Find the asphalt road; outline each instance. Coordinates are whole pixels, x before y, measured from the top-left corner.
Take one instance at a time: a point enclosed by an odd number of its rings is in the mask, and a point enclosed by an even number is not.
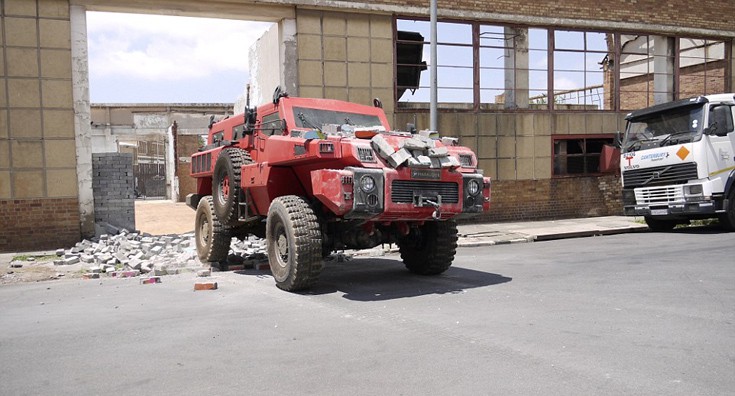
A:
[[[412,277],[394,255],[378,259],[362,258],[328,265],[317,288],[308,294],[290,294],[276,289],[271,277],[255,272],[217,274],[220,290],[193,292],[193,274],[164,277],[162,284],[140,285],[136,279],[68,280],[0,287],[0,395],[165,394],[420,395],[732,395],[735,382],[735,235],[700,229],[666,234],[646,233],[461,249],[453,267],[440,277]]]

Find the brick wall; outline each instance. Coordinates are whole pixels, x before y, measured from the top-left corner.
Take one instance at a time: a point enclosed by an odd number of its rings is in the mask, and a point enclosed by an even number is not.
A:
[[[80,240],[80,228],[78,202],[77,198],[65,198],[55,199],[48,198],[44,199],[0,200],[0,252],[14,252],[48,250],[71,246]]]
[[[134,181],[133,170],[133,158],[131,153],[100,153],[93,155],[93,188],[95,215],[95,223],[105,222],[118,227],[134,231],[135,225]]]
[[[495,181],[492,185],[492,200],[490,213],[478,220],[487,221],[514,221],[569,218],[578,217],[616,215],[622,215],[621,188],[618,174],[609,176],[589,177],[561,178],[539,180]]]
[[[177,168],[176,173],[179,183],[179,202],[184,202],[187,194],[194,193],[196,192],[196,180],[190,176],[190,168],[191,164],[190,159],[191,154],[197,152],[199,145],[199,135],[179,135],[177,138],[176,156],[177,160]],[[182,158],[187,159],[187,161],[181,161]]]

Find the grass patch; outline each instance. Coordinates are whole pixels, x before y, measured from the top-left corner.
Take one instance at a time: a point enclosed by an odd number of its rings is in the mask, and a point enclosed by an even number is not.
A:
[[[12,257],[12,261],[20,261],[29,262],[27,261],[36,262],[45,262],[52,261],[58,259],[57,255],[53,254],[54,255],[20,255]],[[32,258],[35,260],[28,260]]]

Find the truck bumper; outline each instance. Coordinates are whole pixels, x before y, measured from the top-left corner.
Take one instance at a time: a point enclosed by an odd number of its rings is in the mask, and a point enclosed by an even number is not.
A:
[[[676,203],[672,203],[664,205],[632,205],[624,207],[624,214],[628,216],[685,217],[689,215],[713,215],[718,212],[714,201],[706,201],[704,202],[696,202],[692,203],[686,202]]]

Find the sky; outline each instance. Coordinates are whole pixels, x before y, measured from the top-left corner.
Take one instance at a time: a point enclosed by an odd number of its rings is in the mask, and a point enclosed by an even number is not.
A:
[[[248,69],[248,54],[250,46],[272,25],[268,23],[217,19],[95,12],[87,12],[87,21],[90,80],[90,98],[92,103],[231,103],[244,93],[249,78]]]

